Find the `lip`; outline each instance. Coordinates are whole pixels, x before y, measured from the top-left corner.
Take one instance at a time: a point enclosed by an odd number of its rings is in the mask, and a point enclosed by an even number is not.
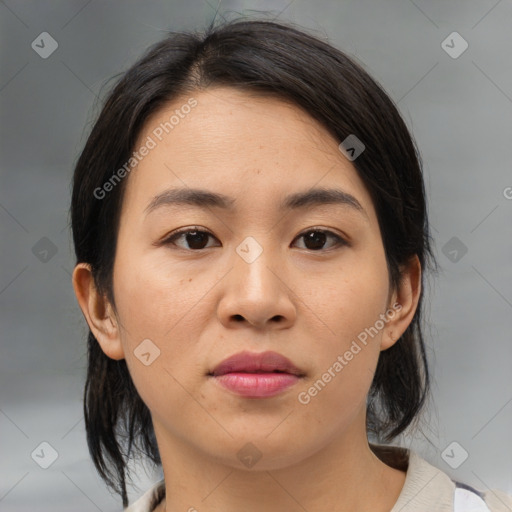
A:
[[[229,373],[239,372],[252,373],[267,373],[276,372],[286,373],[298,376],[302,376],[305,374],[298,368],[286,357],[276,352],[270,351],[259,353],[245,351],[232,355],[224,360],[214,368],[210,375],[217,377]]]
[[[229,357],[216,366],[208,375],[225,388],[241,396],[255,398],[261,398],[273,396],[282,392],[299,381],[305,374],[286,357],[276,352],[269,351],[261,353],[256,353],[244,351]]]

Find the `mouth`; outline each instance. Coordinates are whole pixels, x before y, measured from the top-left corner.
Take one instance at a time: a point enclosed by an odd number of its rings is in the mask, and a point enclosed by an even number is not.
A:
[[[248,352],[241,352],[226,359],[214,368],[208,375],[223,388],[245,398],[263,398],[270,397],[283,392],[298,382],[306,374],[287,358],[275,352],[254,353]]]
[[[270,351],[259,353],[245,351],[233,355],[225,359],[214,368],[209,374],[216,377],[235,372],[242,373],[285,373],[300,377],[306,374],[296,366],[286,357],[276,352]]]

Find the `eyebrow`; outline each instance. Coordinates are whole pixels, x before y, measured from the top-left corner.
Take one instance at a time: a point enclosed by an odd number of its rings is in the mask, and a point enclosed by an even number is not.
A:
[[[147,206],[144,211],[146,215],[163,206],[181,205],[186,206],[194,206],[202,208],[211,207],[232,211],[235,209],[235,199],[220,193],[215,193],[207,190],[192,188],[167,189],[154,197]],[[367,216],[366,212],[358,200],[352,195],[340,189],[326,188],[316,188],[288,195],[284,199],[279,206],[279,211],[288,210],[296,210],[305,208],[330,204],[343,205],[351,208],[355,211]]]

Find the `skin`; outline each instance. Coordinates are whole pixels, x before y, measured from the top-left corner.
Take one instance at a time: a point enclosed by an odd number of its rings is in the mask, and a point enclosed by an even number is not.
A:
[[[400,289],[390,289],[384,250],[374,206],[352,163],[338,150],[338,143],[323,127],[297,107],[276,99],[258,97],[229,88],[219,87],[193,93],[199,104],[130,173],[122,209],[114,271],[115,309],[96,291],[88,264],[76,265],[72,283],[80,306],[92,332],[109,358],[126,360],[132,378],[152,417],[164,471],[167,499],[156,510],[179,511],[276,511],[332,510],[340,512],[361,510],[390,511],[404,484],[406,474],[383,463],[370,451],[365,428],[366,400],[380,353],[393,345],[412,321],[420,293],[420,265],[416,257],[404,268]],[[263,399],[242,398],[218,386],[207,373],[226,357],[243,350],[258,352],[273,350],[286,356],[307,375],[280,395]],[[235,211],[177,205],[161,207],[146,216],[143,211],[155,195],[168,188],[198,187],[236,198]],[[397,301],[402,307],[351,361],[307,404],[299,403],[298,394],[306,390],[325,373],[365,328],[369,327]],[[276,205],[289,193],[307,191],[314,186],[339,188],[353,195],[363,207],[364,214],[346,205],[331,204],[280,213]],[[144,126],[136,148],[189,97],[181,98],[161,109]],[[327,230],[346,239],[349,245],[339,245],[330,236],[317,249],[300,236],[314,228]],[[209,231],[201,249],[194,249],[197,239],[183,236],[166,245],[157,243],[179,228]],[[160,355],[147,367],[133,353],[142,340],[149,338],[160,349]],[[248,264],[235,250],[250,235],[264,249],[259,258]],[[243,464],[236,453],[250,442],[262,456],[251,468]]]

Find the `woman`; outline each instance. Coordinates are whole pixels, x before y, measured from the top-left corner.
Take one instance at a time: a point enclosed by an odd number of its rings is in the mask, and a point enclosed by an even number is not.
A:
[[[418,421],[429,393],[429,375],[421,326],[424,274],[434,268],[420,159],[410,134],[391,100],[361,66],[330,45],[291,26],[263,21],[235,21],[207,30],[205,35],[175,33],[157,44],[121,78],[109,96],[76,165],[71,210],[76,259],[72,285],[89,328],[89,356],[84,408],[88,443],[94,465],[130,511],[258,511],[371,510],[375,512],[467,510],[509,510],[512,498],[499,491],[480,492],[456,482],[412,451],[385,445]],[[126,488],[127,464],[138,453],[162,467],[164,478],[129,508]]]

